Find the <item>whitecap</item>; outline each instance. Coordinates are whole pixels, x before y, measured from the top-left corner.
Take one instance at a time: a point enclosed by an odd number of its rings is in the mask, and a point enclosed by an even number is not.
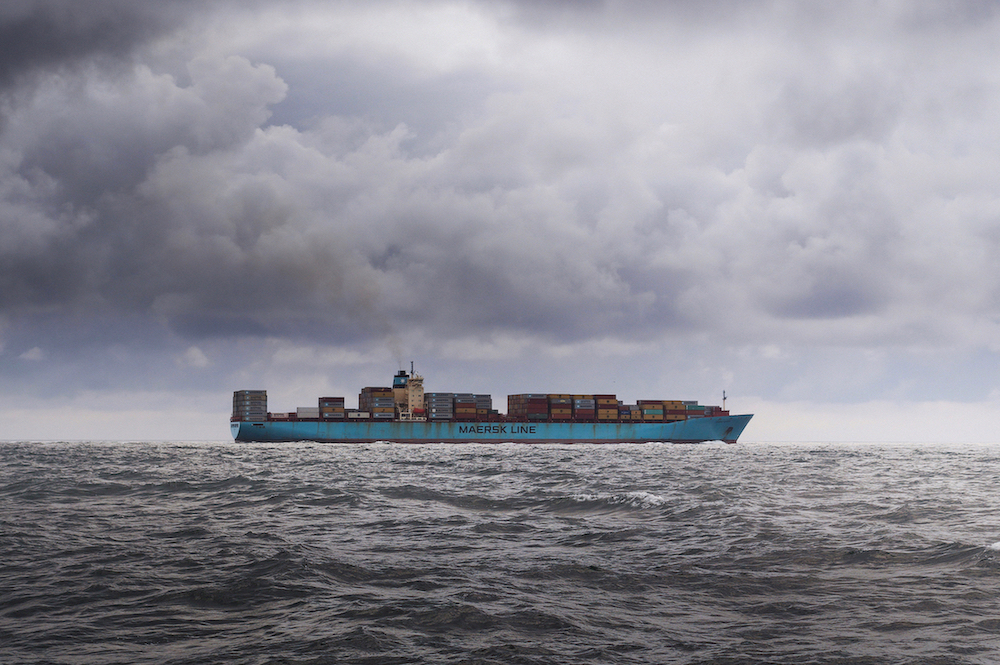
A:
[[[608,494],[587,494],[579,493],[572,496],[573,500],[579,502],[599,502],[611,506],[625,505],[637,508],[651,508],[666,504],[668,500],[666,498],[647,491],[630,491],[622,493]]]
[[[666,498],[647,491],[634,491],[626,493],[625,498],[625,502],[640,507],[654,507],[663,505],[668,501]]]
[[[996,542],[991,545],[988,546],[988,549],[999,551],[1000,551],[1000,542]]]

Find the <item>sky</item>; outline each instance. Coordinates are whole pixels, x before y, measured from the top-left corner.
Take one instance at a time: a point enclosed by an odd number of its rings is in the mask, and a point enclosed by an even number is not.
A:
[[[0,439],[226,440],[233,390],[266,389],[274,412],[314,405],[319,395],[346,395],[350,407],[362,386],[385,385],[412,361],[429,391],[490,393],[502,412],[513,392],[614,393],[621,399],[692,399],[755,415],[742,441],[995,442],[1000,436],[1000,56],[1000,5],[991,1],[871,0],[811,4],[789,0],[250,0],[6,0],[0,11]]]

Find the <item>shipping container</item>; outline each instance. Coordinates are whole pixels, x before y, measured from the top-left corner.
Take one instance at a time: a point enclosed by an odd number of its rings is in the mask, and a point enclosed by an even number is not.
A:
[[[345,398],[341,397],[320,397],[318,403],[320,408],[327,407],[344,407],[345,403]]]

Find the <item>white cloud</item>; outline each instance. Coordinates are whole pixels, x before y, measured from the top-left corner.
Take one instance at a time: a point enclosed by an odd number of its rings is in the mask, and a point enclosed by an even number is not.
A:
[[[23,360],[34,361],[41,361],[46,359],[46,353],[40,348],[36,346],[20,354],[19,358]]]
[[[208,357],[201,349],[196,346],[190,346],[177,360],[178,364],[183,366],[195,368],[205,368],[212,364]]]

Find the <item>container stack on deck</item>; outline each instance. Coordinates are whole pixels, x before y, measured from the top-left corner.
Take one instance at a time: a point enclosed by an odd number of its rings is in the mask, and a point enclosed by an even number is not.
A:
[[[239,390],[234,392],[233,403],[233,418],[241,421],[250,422],[262,422],[266,420],[268,416],[267,409],[267,399],[266,390]]]
[[[596,406],[596,413],[598,422],[613,421],[617,421],[619,418],[618,403],[616,395],[594,395]]]
[[[565,421],[569,421],[573,418],[572,400],[572,396],[563,394],[548,394],[549,414],[549,419],[556,422]]]
[[[544,421],[549,419],[549,407],[548,396],[544,394],[521,394],[519,395],[508,395],[508,419],[515,420]]]
[[[470,393],[459,393],[454,395],[454,420],[463,421],[472,421],[476,420],[476,405],[475,396]]]
[[[561,394],[525,394],[508,395],[508,420],[519,421],[580,422],[669,422],[696,417],[730,415],[718,406],[703,406],[691,401],[649,400],[640,400],[635,404],[627,405],[620,402],[614,394],[577,395]]]
[[[320,419],[343,420],[346,418],[345,397],[320,397],[318,401],[319,405]]]
[[[590,423],[671,422],[702,417],[728,416],[729,412],[717,406],[700,405],[695,401],[669,400],[639,400],[634,404],[622,404],[615,394],[555,394],[525,393],[508,395],[507,415],[503,416],[493,409],[491,395],[444,392],[423,392],[423,378],[414,373],[414,385],[419,389],[415,395],[407,392],[409,375],[401,370],[394,379],[394,387],[366,387],[360,392],[357,410],[345,408],[344,397],[320,397],[317,406],[301,407],[290,413],[268,413],[266,390],[242,390],[234,392],[232,420],[259,422],[267,420],[396,420],[398,416],[404,419],[426,419],[430,421],[495,422],[585,422]],[[400,415],[401,410],[411,412]]]
[[[481,420],[499,420],[499,413],[493,409],[492,400],[492,396],[487,394],[476,394],[474,395],[477,412],[477,418]]]
[[[454,393],[432,392],[424,392],[424,404],[425,410],[428,420],[437,421],[451,421],[454,415]]]
[[[311,407],[297,407],[296,414],[296,418],[301,420],[318,419],[320,416],[320,410],[318,406],[314,407],[310,406]]]
[[[575,395],[573,398],[573,416],[574,420],[583,421],[593,421],[596,417],[596,401],[593,395]]]
[[[392,388],[386,387],[364,387],[359,396],[359,411],[370,413],[373,419],[382,420],[391,420],[395,419],[395,401]]]
[[[498,413],[492,409],[492,399],[491,395],[466,393],[425,393],[424,404],[428,419],[437,420],[478,421],[496,420]]]

